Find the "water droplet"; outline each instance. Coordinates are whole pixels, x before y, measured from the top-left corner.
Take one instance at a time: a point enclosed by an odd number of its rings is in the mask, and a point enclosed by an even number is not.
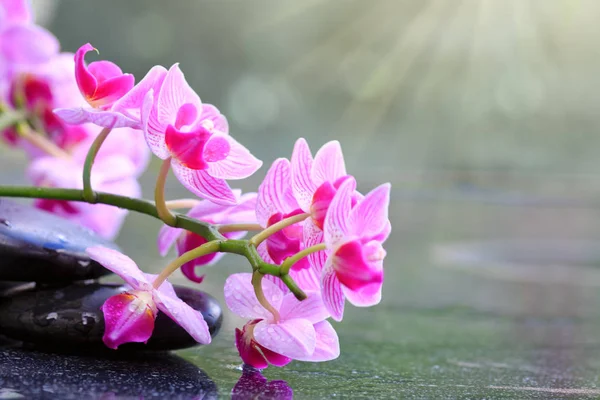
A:
[[[10,228],[12,225],[8,220],[1,218],[0,220],[0,224],[4,225],[5,226]]]
[[[85,267],[89,266],[90,265],[90,261],[88,260],[79,260],[78,263],[80,266]]]
[[[56,312],[52,312],[48,314],[46,318],[48,320],[56,320],[58,318],[58,314]]]
[[[56,238],[61,244],[67,243],[67,238],[62,234],[58,234],[57,233]]]
[[[273,334],[274,332],[274,328],[270,327],[267,329],[267,331],[268,333]]]

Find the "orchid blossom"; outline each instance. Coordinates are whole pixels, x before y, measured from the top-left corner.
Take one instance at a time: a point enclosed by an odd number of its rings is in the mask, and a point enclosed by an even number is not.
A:
[[[254,157],[248,150],[229,135],[227,121],[214,106],[201,103],[200,98],[188,84],[176,63],[168,72],[159,90],[151,90],[147,93],[142,110],[142,125],[148,145],[156,156],[164,160],[170,159],[173,171],[180,182],[194,194],[219,204],[230,205],[235,204],[236,199],[226,180],[245,178],[252,175],[263,163]]]
[[[154,328],[154,323],[158,310],[163,312],[184,329],[198,342],[202,344],[207,344],[211,342],[211,338],[208,327],[201,313],[194,309],[178,298],[171,284],[165,281],[157,289],[151,284],[157,275],[145,274],[141,271],[133,260],[118,251],[99,246],[89,248],[85,251],[91,258],[118,275],[131,287],[129,291],[113,296],[107,300],[102,307],[106,324],[103,340],[107,347],[115,349],[121,344],[129,342],[148,342]]]
[[[378,304],[381,298],[381,291],[383,280],[383,260],[386,254],[381,244],[388,238],[391,229],[388,215],[390,184],[383,184],[371,191],[358,203],[352,208],[353,184],[352,180],[347,180],[340,187],[330,204],[324,223],[324,238],[327,248],[328,258],[322,273],[322,291],[324,304],[334,320],[341,321],[343,314],[345,297],[354,305],[363,307]]]
[[[255,223],[255,215],[256,193],[247,193],[241,196],[241,191],[233,189],[234,195],[239,199],[237,205],[230,207],[213,203],[207,200],[202,200],[188,212],[187,216],[202,221],[213,224]],[[207,242],[206,239],[194,233],[165,225],[159,232],[157,245],[160,255],[164,257],[175,242],[178,256]],[[196,273],[196,267],[204,265],[213,265],[223,257],[225,253],[211,253],[188,262],[181,266],[182,273],[193,282],[199,283],[203,281],[204,276]],[[241,239],[246,235],[246,231],[226,232],[224,236],[229,239]]]
[[[230,310],[239,316],[250,320],[242,330],[236,329],[236,345],[243,361],[247,364],[259,369],[266,368],[269,363],[278,366],[287,365],[292,359],[315,362],[331,360],[339,357],[339,346],[337,334],[329,322],[325,320],[329,315],[323,304],[320,293],[315,291],[307,293],[308,297],[302,301],[298,301],[291,292],[286,294],[272,282],[263,280],[262,285],[265,297],[279,313],[278,319],[261,306],[255,294],[251,281],[251,273],[238,273],[230,276],[226,281],[224,290],[226,303]]]

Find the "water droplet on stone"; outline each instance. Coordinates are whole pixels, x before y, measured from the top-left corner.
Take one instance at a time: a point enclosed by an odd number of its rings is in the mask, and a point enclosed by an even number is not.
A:
[[[46,318],[48,320],[56,320],[58,318],[58,314],[56,312],[52,312],[48,314]]]

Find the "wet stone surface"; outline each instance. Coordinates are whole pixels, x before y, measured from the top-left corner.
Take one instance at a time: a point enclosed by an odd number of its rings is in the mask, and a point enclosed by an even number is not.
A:
[[[10,281],[67,282],[96,278],[111,273],[85,254],[85,249],[91,246],[99,245],[119,250],[115,244],[99,237],[89,230],[46,212],[8,200],[0,198],[0,280]]]
[[[0,333],[10,338],[34,344],[36,348],[51,348],[56,351],[78,348],[82,351],[99,350],[109,351],[102,342],[102,336],[104,332],[104,320],[100,308],[106,299],[125,290],[124,286],[113,284],[79,283],[61,287],[49,287],[26,290],[15,294],[17,289],[13,289],[9,297],[0,298]],[[119,347],[119,351],[160,350],[170,350],[191,347],[198,344],[184,330],[163,313],[158,312],[153,335],[146,345],[139,343],[124,344]],[[217,334],[222,323],[222,311],[217,301],[206,293],[189,288],[174,286],[178,296],[189,305],[203,314],[212,336]]]
[[[204,372],[194,365],[178,357],[166,354],[147,354],[123,357],[113,357],[90,355],[64,355],[19,349],[0,347],[0,399],[146,399],[150,398],[187,399],[217,399],[217,386]]]

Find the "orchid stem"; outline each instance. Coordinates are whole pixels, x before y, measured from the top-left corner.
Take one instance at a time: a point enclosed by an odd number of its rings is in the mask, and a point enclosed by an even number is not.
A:
[[[10,110],[4,105],[0,103],[0,131],[4,131],[6,129],[13,127],[19,123],[26,120],[26,115],[24,112],[15,110]]]
[[[252,275],[252,283],[257,299],[262,306],[272,314],[275,322],[279,321],[280,317],[279,313],[269,302],[266,298],[263,291],[262,284],[262,278],[265,276],[258,271],[254,271]]]
[[[24,139],[47,154],[54,157],[66,159],[70,159],[70,155],[51,141],[42,135],[33,131],[27,123],[23,122],[19,122],[16,126],[16,130],[20,138]]]
[[[290,257],[286,258],[282,264],[281,263],[280,272],[282,276],[288,274],[291,267],[297,262],[301,259],[313,253],[327,249],[325,243],[320,243],[315,245],[308,247]]]
[[[102,130],[95,139],[89,149],[83,167],[83,195],[85,200],[89,203],[93,204],[97,202],[97,195],[94,191],[91,184],[91,172],[93,164],[100,148],[113,128],[103,128]]]
[[[153,282],[154,288],[158,288],[169,276],[183,265],[188,262],[205,255],[216,252],[220,250],[221,240],[213,240],[202,245],[183,254],[166,266]]]
[[[178,199],[174,200],[170,200],[165,202],[166,206],[169,210],[178,209],[189,209],[195,207],[199,202],[200,204],[200,200],[194,199]]]
[[[238,224],[226,224],[217,226],[218,231],[222,233],[232,232],[247,231],[259,231],[263,229],[259,224],[249,223],[240,223]]]
[[[165,190],[165,185],[171,163],[171,158],[169,157],[164,160],[162,164],[157,178],[155,190],[155,203],[159,218],[166,224],[170,226],[175,226],[177,221],[176,217],[169,209],[166,203],[164,194]]]
[[[289,226],[302,221],[310,217],[310,213],[302,213],[284,219],[272,225],[261,232],[254,236],[250,239],[250,243],[256,247],[270,236],[279,231]]]

